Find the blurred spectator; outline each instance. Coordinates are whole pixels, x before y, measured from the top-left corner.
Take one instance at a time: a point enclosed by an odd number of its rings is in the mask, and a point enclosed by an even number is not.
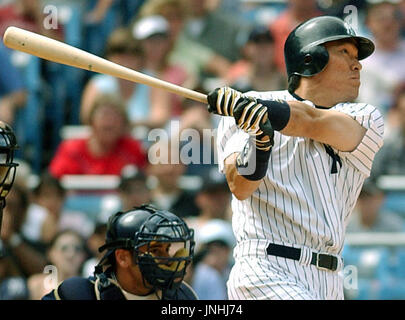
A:
[[[207,222],[199,231],[199,238],[200,246],[195,255],[193,262],[193,267],[191,285],[196,292],[200,300],[228,300],[226,283],[228,279],[231,265],[231,254],[235,244],[235,240],[232,229],[231,223],[218,219],[214,219]]]
[[[81,106],[81,113],[80,117],[83,124],[89,124],[89,115],[95,100],[101,94],[114,94],[119,96],[125,101],[127,113],[130,120],[135,124],[146,119],[148,114],[149,98],[149,90],[147,86],[103,74],[99,74],[92,77],[85,87],[83,91]],[[133,38],[129,29],[125,28],[118,28],[109,37],[106,47],[105,57],[110,61],[137,71],[142,71],[144,55],[140,46]]]
[[[39,183],[32,191],[32,200],[28,208],[27,216],[22,227],[22,233],[26,238],[35,243],[40,243],[48,245],[59,229],[60,216],[65,196],[65,191],[58,180],[50,175],[48,172],[41,175]]]
[[[290,32],[299,24],[311,18],[322,15],[322,13],[317,6],[317,0],[287,0],[287,7],[276,20],[271,23],[270,28],[274,37],[275,53],[275,62],[280,73],[286,74],[286,71],[284,57],[284,44]]]
[[[104,20],[105,17],[108,11],[116,0],[98,0],[95,5],[90,12],[87,13],[84,19],[85,22],[89,24],[97,24]]]
[[[25,106],[27,95],[25,86],[18,70],[12,65],[9,53],[2,43],[0,43],[0,119],[3,121],[12,125],[14,122],[15,115],[18,108]]]
[[[182,140],[188,139],[183,148],[188,147],[190,159],[186,164],[186,168],[185,175],[190,175],[203,176],[209,174],[210,170],[213,169],[217,170],[215,140],[215,118],[209,113],[207,113],[206,105],[202,103],[189,99],[185,99],[183,102],[183,109],[179,124],[180,130],[180,136]],[[193,89],[199,92],[205,92],[200,88]]]
[[[11,277],[6,279],[0,283],[0,300],[28,300],[29,298],[29,292],[26,279],[23,277]]]
[[[107,229],[107,221],[99,220],[96,224],[93,234],[87,239],[87,246],[90,252],[91,256],[84,262],[82,270],[82,277],[88,277],[94,275],[95,267],[99,262],[104,254],[104,252],[100,253],[98,250],[105,242],[106,235]]]
[[[175,64],[180,64],[186,69],[192,83],[185,85],[187,87],[193,87],[200,79],[203,73],[209,73],[219,77],[224,77],[226,74],[230,65],[230,61],[224,57],[218,54],[213,50],[192,39],[184,33],[184,24],[188,16],[187,1],[183,0],[149,0],[141,7],[140,16],[143,17],[153,15],[160,15],[166,18],[170,26],[170,39],[172,50],[169,56],[169,62]]]
[[[146,165],[146,156],[140,142],[128,135],[129,123],[124,104],[119,97],[108,95],[99,95],[93,104],[89,116],[89,120],[91,132],[89,137],[62,141],[56,153],[49,166],[50,173],[58,179],[67,174],[105,174],[120,175],[122,169],[127,165],[131,164],[141,169]]]
[[[25,277],[38,272],[42,271],[46,263],[46,259],[42,253],[42,248],[35,247],[29,240],[25,238],[22,232],[22,226],[26,217],[27,210],[29,202],[28,198],[27,191],[18,185],[14,185],[7,198],[7,205],[4,210],[1,232],[1,240],[3,244],[3,258],[9,261],[4,263],[9,266],[13,266],[14,270],[13,275],[19,275]]]
[[[228,214],[231,194],[224,175],[216,171],[212,170],[210,175],[203,177],[203,183],[196,196],[196,204],[200,211],[199,215],[195,217],[190,217],[186,219],[187,225],[195,230],[196,248],[198,247],[199,231],[205,224],[213,219],[219,219],[226,220],[229,218]]]
[[[376,49],[372,56],[362,62],[362,71],[361,69],[362,84],[359,92],[358,101],[370,103],[379,108],[383,115],[387,113],[390,105],[392,105],[393,93],[394,88],[401,82],[405,81],[405,74],[402,66],[405,66],[405,40],[401,38],[400,31],[401,25],[403,18],[400,13],[398,5],[389,1],[382,1],[375,4],[370,4],[367,10],[366,23],[374,38]]]
[[[347,228],[347,232],[404,232],[405,222],[399,215],[382,209],[385,198],[384,192],[377,187],[378,186],[368,179],[365,183],[359,196],[354,213],[352,215]]]
[[[225,11],[217,9],[220,1],[216,1],[216,6],[210,6],[210,0],[190,0],[187,1],[190,13],[185,26],[184,32],[189,38],[211,49],[218,54],[233,62],[240,58],[240,49],[247,36],[248,27],[244,25],[243,21],[234,16],[228,15]]]
[[[3,7],[0,7],[0,35],[3,36],[8,26],[15,26],[59,40],[63,40],[63,30],[59,25],[57,29],[47,28],[45,27],[44,22],[45,15],[42,10],[42,4],[40,0],[15,0],[11,3]]]
[[[138,41],[145,55],[144,66],[144,73],[176,85],[183,86],[187,83],[188,75],[183,66],[177,63],[171,63],[168,58],[172,49],[169,36],[169,24],[163,16],[156,15],[141,18],[135,22],[132,31],[133,37]],[[164,127],[171,118],[180,116],[181,110],[182,99],[180,96],[161,89],[151,88],[149,95],[149,113],[148,120],[146,124],[150,127]]]
[[[395,95],[394,104],[391,110],[392,118],[395,118],[395,124],[385,139],[384,144],[380,150],[376,155],[373,165],[371,175],[374,180],[378,179],[379,176],[384,175],[405,175],[405,84],[398,87],[397,94]]]
[[[80,276],[81,269],[86,257],[85,242],[81,235],[72,230],[64,230],[55,235],[47,251],[48,261],[54,269],[49,269],[50,273],[40,273],[30,276],[27,281],[31,300],[39,300],[46,294],[57,287],[60,282],[68,278],[75,276]]]
[[[120,184],[118,188],[119,196],[121,200],[121,210],[126,211],[132,209],[133,207],[148,203],[151,201],[151,191],[147,185],[147,178],[145,174],[141,171],[137,170],[134,174],[122,176]]]
[[[183,189],[180,185],[180,177],[184,174],[186,167],[180,158],[180,153],[178,149],[167,141],[160,140],[157,144],[151,147],[148,152],[150,164],[146,170],[151,185],[152,203],[157,208],[170,211],[182,218],[192,216],[198,215],[199,211],[195,203],[195,195],[193,191]]]
[[[247,41],[242,49],[243,53],[243,58],[232,65],[227,76],[226,81],[231,87],[242,92],[254,91],[281,90],[285,85],[286,80],[282,73],[279,72],[274,62],[274,40],[270,30],[266,27],[262,26],[256,26],[251,31]]]

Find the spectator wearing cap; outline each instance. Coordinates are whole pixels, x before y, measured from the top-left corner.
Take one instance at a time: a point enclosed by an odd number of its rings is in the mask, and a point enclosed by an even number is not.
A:
[[[226,284],[229,276],[230,267],[232,266],[231,254],[236,242],[233,233],[231,225],[229,222],[218,219],[212,219],[203,226],[198,232],[196,236],[199,245],[196,249],[195,257],[193,261],[191,281],[191,285],[196,292],[200,300],[228,300]]]
[[[169,61],[169,57],[171,50],[171,45],[169,35],[169,24],[165,18],[159,15],[154,15],[141,18],[134,23],[132,29],[132,35],[139,42],[142,49],[145,54],[144,69],[144,73],[168,82],[181,86],[186,86],[188,75],[186,70],[179,64],[174,64]],[[181,108],[182,98],[178,95],[154,88],[150,88],[149,127],[164,127],[170,119],[178,117],[181,112]]]
[[[141,124],[147,120],[149,112],[149,91],[148,86],[102,74],[97,74],[90,78],[85,86],[83,91],[81,104],[80,117],[82,124],[88,125],[90,113],[95,101],[100,94],[109,94],[119,96],[125,103],[126,111],[130,122],[134,125]],[[126,28],[118,28],[109,36],[105,50],[105,58],[113,62],[138,71],[143,71],[144,55],[142,49],[137,42],[133,39],[130,29]]]
[[[395,89],[400,83],[405,81],[405,74],[403,67],[405,64],[405,41],[401,36],[401,27],[404,19],[399,8],[399,1],[395,0],[384,0],[369,4],[366,10],[366,25],[373,37],[376,48],[372,56],[362,62],[362,68],[361,73],[362,83],[359,90],[358,101],[366,101],[376,106],[383,115],[386,115],[393,103]]]
[[[367,179],[361,191],[353,214],[352,215],[347,228],[347,233],[362,232],[403,232],[405,229],[405,221],[397,214],[383,208],[383,205],[386,198],[384,191],[379,188],[371,179]]]
[[[170,43],[172,48],[168,58],[170,63],[183,65],[189,76],[189,80],[186,87],[194,87],[199,80],[208,74],[222,79],[226,74],[231,63],[228,59],[214,51],[214,50],[203,44],[190,38],[185,31],[185,24],[189,16],[188,3],[183,0],[147,0],[140,10],[139,16],[144,17],[155,15],[159,15],[165,17],[168,22],[170,27],[169,34]]]
[[[243,58],[232,65],[226,78],[228,85],[242,92],[252,91],[279,90],[285,86],[286,79],[284,75],[278,71],[274,61],[274,40],[270,30],[267,27],[259,25],[252,28],[246,43],[242,48]]]

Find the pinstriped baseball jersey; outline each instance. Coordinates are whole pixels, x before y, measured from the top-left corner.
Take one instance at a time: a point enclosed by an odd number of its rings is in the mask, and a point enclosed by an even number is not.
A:
[[[354,207],[364,181],[369,176],[374,156],[383,144],[384,121],[376,107],[361,103],[340,103],[331,108],[349,115],[367,129],[363,139],[353,152],[342,152],[308,138],[285,136],[276,131],[274,137],[274,145],[272,149],[267,172],[258,189],[248,199],[241,201],[232,196],[232,225],[238,243],[234,251],[235,258],[255,258],[262,257],[269,242],[327,253],[340,255],[343,247],[345,231],[349,216]],[[219,169],[223,172],[225,159],[233,153],[242,151],[249,136],[237,127],[232,117],[222,117],[218,127],[217,144]],[[282,99],[287,101],[298,100],[286,90],[269,92],[249,92],[247,95],[266,100]],[[334,164],[337,169],[337,173],[331,173]],[[303,101],[309,105],[315,107],[310,101]],[[311,256],[308,250],[302,250]],[[302,261],[310,258],[301,257]]]

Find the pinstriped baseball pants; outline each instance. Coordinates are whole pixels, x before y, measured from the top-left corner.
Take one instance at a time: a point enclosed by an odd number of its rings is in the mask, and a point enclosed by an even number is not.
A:
[[[320,270],[316,266],[308,264],[303,264],[299,261],[273,256],[264,255],[259,257],[245,256],[247,257],[237,257],[227,282],[229,299],[234,300],[311,300],[340,300],[344,299],[343,290],[343,278],[340,272],[325,270]]]

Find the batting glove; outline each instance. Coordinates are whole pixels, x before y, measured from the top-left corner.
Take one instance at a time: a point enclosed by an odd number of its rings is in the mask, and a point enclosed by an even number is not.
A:
[[[224,116],[233,116],[233,111],[235,107],[239,100],[243,99],[244,97],[242,93],[238,91],[228,87],[222,87],[216,89],[212,91],[207,95],[208,105],[208,112]]]

